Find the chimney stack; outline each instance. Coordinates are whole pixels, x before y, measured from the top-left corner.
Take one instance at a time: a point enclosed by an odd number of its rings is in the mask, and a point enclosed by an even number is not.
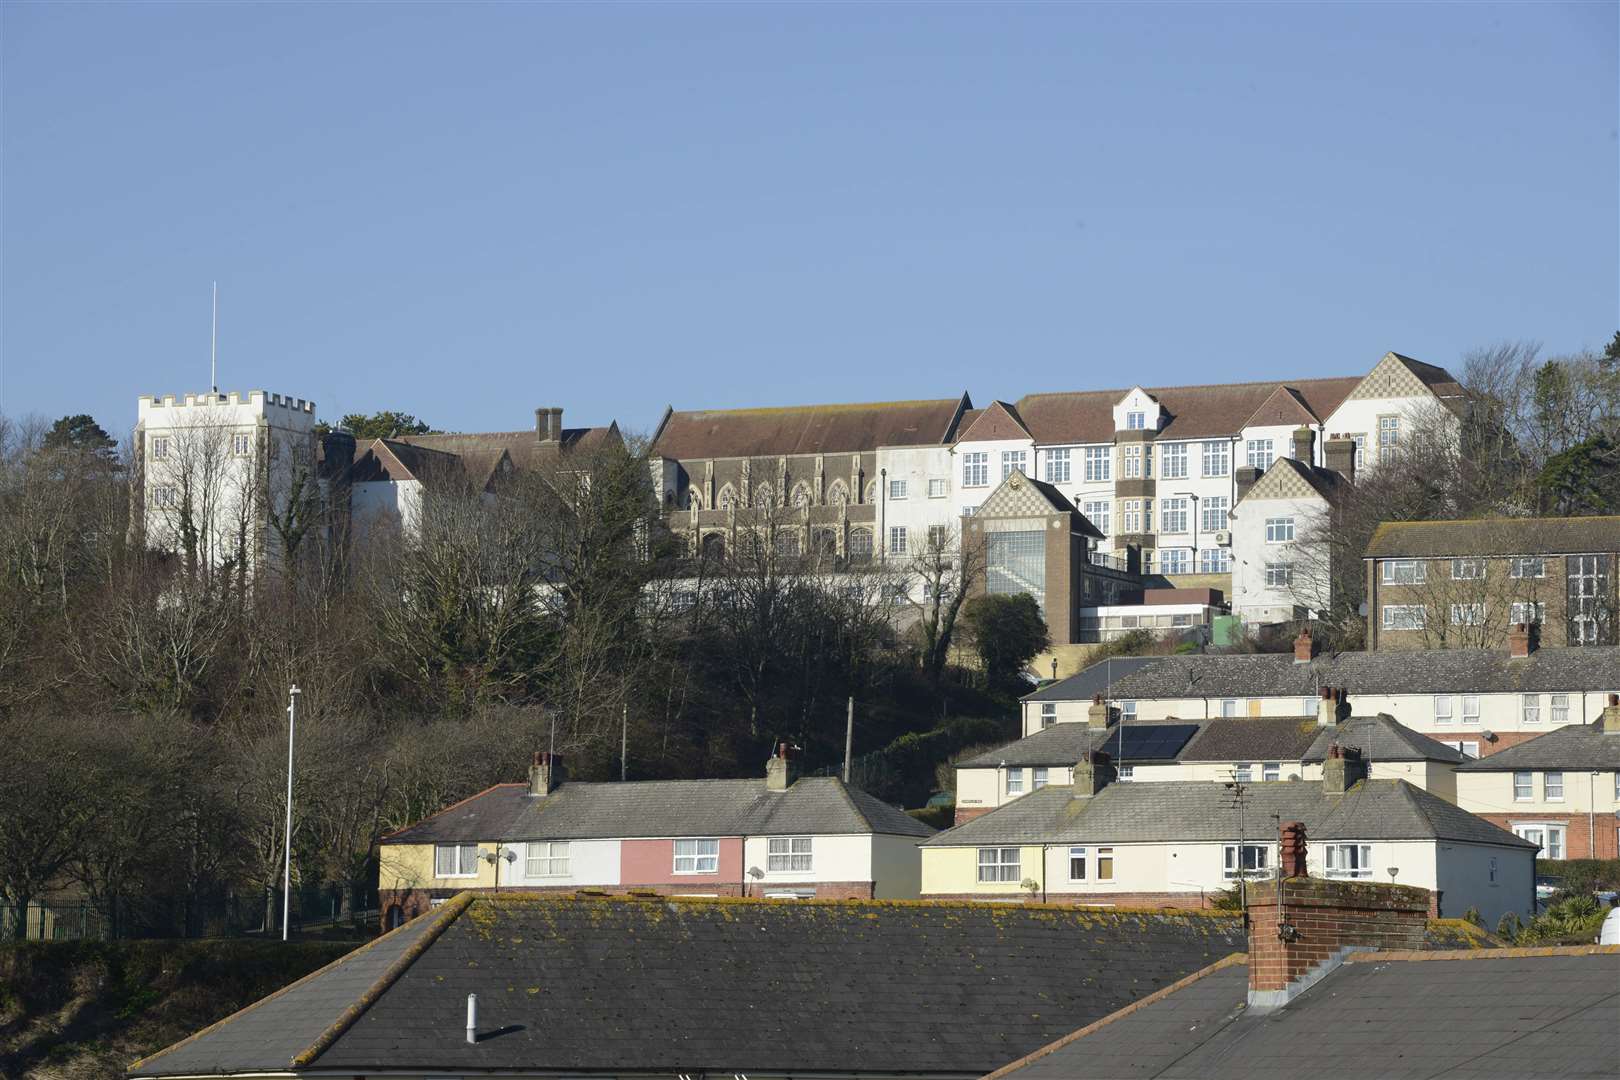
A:
[[[1360,750],[1335,743],[1328,747],[1328,756],[1323,765],[1323,792],[1328,795],[1343,795],[1356,784],[1367,779],[1368,769]]]
[[[1606,734],[1620,734],[1620,694],[1610,693],[1607,698],[1607,703],[1601,714],[1601,731]]]
[[[765,778],[767,791],[778,792],[786,791],[795,780],[794,771],[791,761],[791,752],[788,743],[778,743],[775,754],[767,761]]]
[[[1416,950],[1423,948],[1433,893],[1418,887],[1312,878],[1305,875],[1306,830],[1301,822],[1286,822],[1279,832],[1282,877],[1248,883],[1248,1011],[1262,1014],[1284,1006],[1336,968],[1352,952],[1382,949]]]
[[[1510,658],[1517,659],[1527,658],[1537,647],[1534,637],[1533,628],[1525,623],[1518,623],[1510,631],[1508,635],[1508,646]]]
[[[548,752],[535,752],[529,772],[529,795],[537,797],[544,797],[557,789],[565,780],[565,770],[562,755]]]
[[[1294,642],[1294,657],[1295,663],[1309,663],[1313,655],[1313,641],[1310,627],[1303,627]]]
[[[1308,426],[1301,426],[1292,433],[1293,458],[1306,466],[1314,464],[1314,459],[1313,455],[1315,435],[1314,431]]]
[[[550,409],[551,415],[551,433],[552,441],[560,442],[563,435],[563,409],[560,407],[554,407]]]
[[[549,441],[550,425],[550,410],[546,408],[536,408],[535,413],[535,426],[537,441],[543,443]]]
[[[1323,687],[1320,692],[1318,722],[1318,727],[1335,727],[1348,713],[1346,691],[1341,688]]]
[[[1088,726],[1094,730],[1104,730],[1110,725],[1111,717],[1111,710],[1105,702],[1101,694],[1097,694],[1088,709]]]
[[[1236,489],[1236,498],[1239,502],[1259,478],[1261,474],[1258,468],[1251,466],[1241,466],[1234,469],[1234,477]]]
[[[1324,442],[1324,459],[1326,468],[1342,475],[1347,483],[1355,483],[1355,444],[1352,439],[1337,437]]]
[[[1087,751],[1073,769],[1073,782],[1074,796],[1078,798],[1088,798],[1100,792],[1114,777],[1114,771],[1109,754],[1102,751]]]

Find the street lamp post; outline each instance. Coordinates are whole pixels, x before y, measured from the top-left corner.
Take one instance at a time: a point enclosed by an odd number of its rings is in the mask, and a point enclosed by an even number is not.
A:
[[[295,683],[289,690],[289,703],[287,710],[289,721],[285,846],[284,855],[282,940],[286,941],[288,937],[290,910],[290,859],[292,827],[293,769],[293,757],[297,703],[301,692]]]

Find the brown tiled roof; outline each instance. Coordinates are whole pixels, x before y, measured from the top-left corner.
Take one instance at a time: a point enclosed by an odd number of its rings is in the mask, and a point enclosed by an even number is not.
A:
[[[526,470],[545,466],[553,461],[559,445],[541,443],[533,429],[513,432],[459,433],[401,436],[392,441],[466,458],[469,475],[476,475],[481,472],[486,480],[493,472],[503,450],[515,468]],[[559,448],[565,452],[577,453],[590,451],[619,440],[621,436],[615,422],[603,427],[573,428],[563,429]]]
[[[960,412],[971,405],[966,394],[955,399],[670,412],[655,438],[654,451],[666,458],[680,460],[873,451],[881,446],[918,446],[942,444],[952,439]]]
[[[1368,558],[1413,557],[1541,555],[1620,551],[1620,516],[1597,516],[1589,517],[1525,519],[1510,518],[1412,522],[1385,522],[1375,531],[1366,553]]]
[[[351,482],[391,481],[395,482],[413,480],[426,482],[452,475],[458,478],[463,475],[463,464],[455,455],[411,445],[396,439],[375,439],[357,446],[355,460],[350,472]]]
[[[959,427],[962,433],[958,437],[958,442],[976,442],[1010,440],[1029,438],[1030,433],[1013,406],[996,399],[989,407],[978,411],[970,424],[965,420]]]
[[[1201,438],[1237,434],[1280,388],[1288,388],[1297,405],[1307,410],[1314,421],[1326,418],[1361,381],[1361,377],[1335,378],[1144,389],[1159,401],[1170,417],[1159,438]],[[1042,444],[1111,442],[1114,437],[1113,406],[1128,393],[1128,389],[1026,395],[1017,402],[1018,413],[1036,440]]]
[[[1262,405],[1244,423],[1243,427],[1256,426],[1309,425],[1322,419],[1313,415],[1297,392],[1286,386],[1278,386]]]

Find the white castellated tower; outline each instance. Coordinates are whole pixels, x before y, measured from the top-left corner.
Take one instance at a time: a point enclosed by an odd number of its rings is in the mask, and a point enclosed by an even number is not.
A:
[[[182,556],[192,568],[206,575],[224,565],[242,565],[250,576],[268,561],[279,560],[283,544],[274,520],[288,521],[289,507],[296,494],[318,506],[321,494],[317,468],[314,402],[255,390],[248,392],[186,394],[183,398],[140,396],[133,446],[131,533],[136,544]]]

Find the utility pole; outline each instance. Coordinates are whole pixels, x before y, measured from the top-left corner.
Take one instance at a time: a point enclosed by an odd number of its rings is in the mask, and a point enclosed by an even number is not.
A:
[[[850,696],[847,703],[847,713],[845,751],[842,775],[843,782],[847,785],[850,781],[854,711],[854,698]]]
[[[627,780],[627,736],[628,714],[628,703],[622,705],[621,738],[621,781]]]
[[[1235,862],[1235,867],[1238,877],[1240,892],[1240,900],[1244,914],[1244,924],[1247,928],[1247,875],[1244,864],[1246,844],[1246,834],[1245,811],[1247,794],[1246,785],[1235,779],[1224,786],[1232,793],[1234,804],[1238,813],[1238,839]]]
[[[289,718],[288,757],[284,862],[282,941],[288,940],[288,933],[290,913],[290,856],[292,835],[293,759],[297,705],[301,692],[295,683],[290,689],[287,711]]]

